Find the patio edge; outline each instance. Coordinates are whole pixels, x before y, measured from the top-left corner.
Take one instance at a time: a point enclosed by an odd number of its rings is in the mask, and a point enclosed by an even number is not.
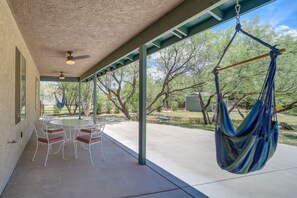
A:
[[[163,177],[176,186],[177,186],[177,188],[183,191],[193,197],[209,198],[206,195],[199,191],[195,188],[167,171],[151,161],[147,159],[146,160],[146,166],[147,166],[154,171]],[[105,138],[106,138],[116,145],[118,146],[129,154],[137,160],[138,160],[138,154],[134,151],[117,140],[108,135],[109,134],[104,133]]]

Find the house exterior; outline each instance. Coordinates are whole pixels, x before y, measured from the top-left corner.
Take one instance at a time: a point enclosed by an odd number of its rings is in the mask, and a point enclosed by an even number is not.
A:
[[[55,26],[49,26],[45,23],[32,22],[34,18],[42,17],[38,15],[31,20],[25,17],[35,13],[33,9],[39,6],[47,6],[49,12],[44,14],[52,16],[47,18],[42,15],[44,20],[55,20],[55,16],[62,14],[66,8],[72,9],[73,16],[83,19],[95,14],[89,22],[100,20],[96,13],[87,12],[83,15],[76,16],[76,12],[82,11],[78,5],[69,5],[65,2],[57,1],[52,5],[29,1],[0,0],[0,135],[0,195],[8,182],[33,132],[33,123],[39,119],[40,108],[39,101],[39,86],[41,80],[58,80],[56,72],[58,65],[50,61],[56,57],[50,56],[40,59],[36,54],[46,48],[55,47],[62,43],[67,43],[71,40],[85,39],[83,45],[90,51],[100,50],[104,52],[96,59],[96,53],[92,54],[93,62],[81,63],[79,68],[68,67],[69,81],[82,82],[88,80],[94,80],[96,76],[105,75],[107,71],[124,66],[134,61],[140,61],[140,87],[141,94],[145,92],[146,78],[146,55],[152,53],[197,33],[235,17],[234,1],[219,0],[197,1],[188,0],[184,1],[171,1],[170,8],[163,3],[158,12],[158,17],[148,21],[146,27],[137,28],[130,34],[132,25],[143,25],[143,20],[152,18],[157,16],[146,17],[149,13],[155,11],[153,5],[147,10],[143,11],[135,9],[139,17],[132,19],[125,13],[114,13],[127,17],[115,25],[113,30],[111,24],[103,27],[87,24],[83,21],[79,24],[82,28],[97,27],[96,31],[88,32],[70,32]],[[141,137],[139,141],[140,146],[139,159],[140,164],[145,164],[145,106],[143,102],[146,98],[145,93],[140,98],[140,111],[141,115],[139,132]],[[271,0],[254,1],[242,0],[242,13],[270,2]],[[114,42],[115,37],[113,35],[105,37],[104,32],[99,32],[105,28],[110,32],[119,32],[118,37],[121,42]],[[54,31],[64,33],[62,38],[48,31],[40,34],[42,28],[47,28]],[[105,49],[100,46],[94,50],[96,40],[102,40],[107,44]],[[78,26],[76,22],[69,19],[69,25],[64,23],[64,28],[73,28]],[[45,48],[34,46],[39,38],[29,37],[36,34],[40,35],[42,42],[37,44],[43,45]],[[125,26],[118,30],[118,26],[128,20],[131,27]],[[93,35],[92,39],[83,37],[87,33]],[[54,43],[48,42],[47,38],[54,38]],[[59,21],[47,21],[54,24]],[[161,1],[154,1],[158,6]],[[115,10],[112,6],[105,8]],[[57,10],[51,8],[57,5]],[[83,2],[88,5],[89,1]],[[144,3],[143,9],[147,8]]]

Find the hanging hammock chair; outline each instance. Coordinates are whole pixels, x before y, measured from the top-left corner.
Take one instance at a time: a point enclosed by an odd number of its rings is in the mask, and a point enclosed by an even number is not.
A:
[[[223,169],[229,172],[239,174],[244,174],[261,169],[273,155],[277,147],[278,133],[278,124],[276,116],[276,111],[274,86],[274,78],[276,70],[276,65],[277,57],[285,50],[279,50],[274,46],[268,44],[248,33],[243,30],[238,20],[235,33],[226,47],[217,65],[214,70],[217,95],[217,114],[215,136],[217,164]],[[220,64],[226,52],[236,36],[240,32],[270,49],[269,55],[271,60],[269,66],[263,86],[258,98],[251,110],[239,127],[235,129],[229,116],[228,110],[220,92],[219,75],[220,70],[224,70],[226,67],[220,69]]]
[[[56,95],[56,93],[54,93],[56,102],[56,106],[60,109],[61,109],[65,106],[66,102],[66,100],[64,96],[60,102]]]

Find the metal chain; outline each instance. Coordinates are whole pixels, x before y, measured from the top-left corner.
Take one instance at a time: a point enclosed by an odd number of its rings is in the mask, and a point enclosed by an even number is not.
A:
[[[240,22],[240,9],[241,7],[239,3],[239,0],[236,0],[235,10],[236,12],[236,24],[239,24]]]

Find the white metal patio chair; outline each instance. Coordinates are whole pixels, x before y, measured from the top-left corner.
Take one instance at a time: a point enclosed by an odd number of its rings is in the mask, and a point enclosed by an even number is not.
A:
[[[51,152],[53,143],[54,144],[61,143],[61,144],[57,152],[56,153],[62,148],[62,157],[64,160],[64,147],[66,134],[64,129],[62,128],[58,129],[54,129],[48,130],[47,125],[39,121],[39,122],[34,123],[33,125],[36,136],[36,147],[34,155],[32,159],[32,161],[34,161],[38,150],[39,143],[46,144],[47,146],[47,151],[46,158],[44,164],[45,167],[47,164],[48,157]]]
[[[59,126],[51,124],[50,121],[51,121],[56,117],[50,116],[45,116],[39,120],[42,124],[42,125],[47,126],[47,132],[50,133],[54,134],[55,133],[60,133],[64,131],[64,129]]]
[[[92,151],[92,145],[96,144],[100,144],[101,153],[103,158],[103,160],[105,160],[104,151],[103,153],[102,139],[103,139],[105,123],[99,123],[90,128],[81,129],[78,136],[76,138],[75,147],[75,151],[76,159],[78,159],[77,151],[78,145],[77,147],[78,142],[82,143],[83,144],[87,144],[88,146],[88,148],[82,147],[89,151],[90,161],[91,159],[91,163],[93,166]]]

